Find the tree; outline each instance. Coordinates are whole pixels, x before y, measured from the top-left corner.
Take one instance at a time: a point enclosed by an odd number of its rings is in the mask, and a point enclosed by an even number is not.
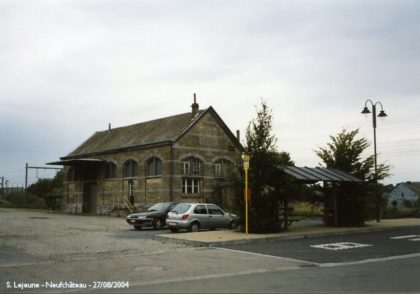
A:
[[[39,179],[34,183],[27,188],[27,192],[44,200],[48,207],[53,208],[57,208],[59,199],[62,198],[63,190],[64,173],[61,169],[52,179],[48,179],[44,178],[43,179]]]
[[[369,213],[375,205],[375,195],[374,191],[375,185],[374,156],[369,156],[365,159],[362,159],[362,154],[370,145],[365,138],[356,138],[359,133],[358,129],[349,132],[344,129],[336,136],[330,136],[331,142],[327,144],[327,147],[315,151],[318,157],[322,159],[327,168],[337,168],[353,175],[364,181],[364,184],[347,183],[343,183],[336,187],[337,191],[337,198],[338,220],[339,225],[361,225],[369,217]],[[381,180],[388,176],[390,168],[387,164],[379,164],[377,180]]]
[[[281,177],[284,176],[277,167],[279,165],[289,165],[293,164],[289,154],[285,152],[278,152],[276,147],[277,139],[272,133],[272,112],[263,100],[260,109],[257,109],[257,117],[249,123],[246,132],[246,140],[245,151],[250,157],[249,182],[249,187],[251,191],[251,200],[249,204],[249,232],[274,232],[279,230],[279,202],[282,192],[282,184]],[[234,184],[237,204],[240,209],[238,212],[242,221],[244,218],[244,191],[243,172],[242,165],[239,158],[238,163],[239,169],[232,175],[231,180]]]

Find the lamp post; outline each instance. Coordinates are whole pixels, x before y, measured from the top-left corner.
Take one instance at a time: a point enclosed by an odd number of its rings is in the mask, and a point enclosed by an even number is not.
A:
[[[378,193],[378,180],[377,159],[376,134],[376,128],[377,124],[376,120],[376,116],[383,118],[387,116],[383,109],[382,103],[378,101],[379,102],[373,102],[372,100],[368,99],[365,102],[365,106],[362,111],[361,113],[367,116],[368,114],[372,113],[372,119],[374,134],[374,157],[375,179],[375,190],[376,212],[376,221],[380,223],[380,199]],[[376,115],[376,107],[378,104],[381,108],[381,109],[378,115]],[[372,107],[372,112],[371,112],[368,107],[369,103]]]

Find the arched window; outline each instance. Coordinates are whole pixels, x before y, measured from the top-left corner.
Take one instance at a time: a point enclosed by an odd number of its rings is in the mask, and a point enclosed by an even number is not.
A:
[[[105,168],[105,179],[111,179],[116,177],[116,165],[112,162],[107,162]]]
[[[192,156],[187,158],[182,161],[182,174],[186,176],[198,176],[202,175],[202,163],[200,159]]]
[[[137,174],[138,169],[138,165],[135,161],[130,159],[125,162],[123,166],[123,177],[125,178],[132,177],[136,177],[138,173]]]
[[[214,176],[217,177],[225,177],[226,175],[227,170],[228,166],[232,163],[228,160],[224,159],[218,159],[214,164]]]
[[[161,176],[162,174],[162,160],[156,157],[151,157],[147,162],[147,176],[151,177],[156,176]]]

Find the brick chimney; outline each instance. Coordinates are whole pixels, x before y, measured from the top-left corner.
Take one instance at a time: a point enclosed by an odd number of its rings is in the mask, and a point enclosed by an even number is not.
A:
[[[191,106],[192,110],[192,116],[193,118],[198,114],[199,110],[199,105],[196,101],[196,93],[194,93],[194,102]]]

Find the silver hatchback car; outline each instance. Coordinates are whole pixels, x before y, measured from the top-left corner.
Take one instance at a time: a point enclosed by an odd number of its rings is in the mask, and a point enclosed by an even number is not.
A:
[[[166,223],[172,232],[177,232],[181,229],[186,229],[192,232],[197,232],[201,229],[210,229],[223,228],[236,229],[238,225],[236,215],[224,212],[221,208],[214,204],[204,203],[180,203],[169,212],[166,221]]]

